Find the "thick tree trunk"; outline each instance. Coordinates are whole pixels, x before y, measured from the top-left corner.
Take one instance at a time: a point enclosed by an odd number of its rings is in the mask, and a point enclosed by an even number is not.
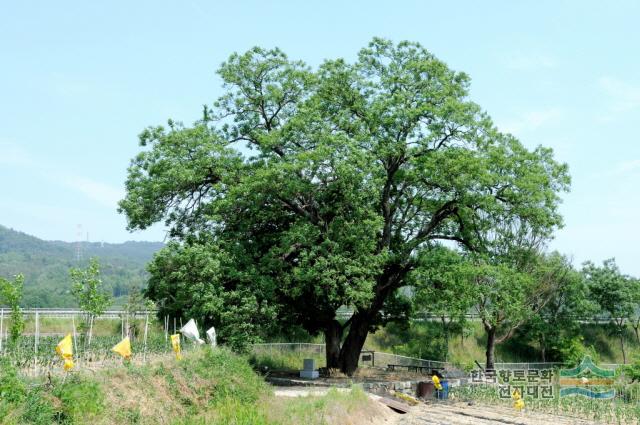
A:
[[[542,334],[540,343],[541,345],[541,352],[542,362],[545,363],[546,361],[546,340],[544,334]]]
[[[386,268],[384,272],[377,280],[376,294],[368,308],[355,312],[351,318],[348,332],[340,351],[340,368],[343,373],[351,377],[358,368],[359,357],[376,314],[383,308],[384,303],[387,298],[397,287],[397,285],[410,269],[406,266],[402,266],[395,264]]]
[[[324,332],[325,336],[326,365],[328,369],[336,369],[340,368],[340,345],[342,337],[342,329],[341,324],[334,319],[327,327]]]
[[[369,317],[364,313],[355,313],[349,328],[349,331],[346,337],[340,353],[340,368],[343,373],[349,376],[353,375],[357,369],[360,355],[368,334],[369,328]]]
[[[485,370],[495,370],[495,349],[496,331],[494,327],[485,328],[487,334],[486,355],[486,363]]]

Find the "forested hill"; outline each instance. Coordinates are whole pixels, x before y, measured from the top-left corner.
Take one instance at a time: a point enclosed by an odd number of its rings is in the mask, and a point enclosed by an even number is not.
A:
[[[117,244],[81,242],[82,261],[76,261],[76,243],[57,241],[45,241],[0,225],[0,276],[7,278],[19,273],[25,275],[25,285],[23,303],[23,307],[75,307],[73,299],[69,291],[70,287],[69,271],[70,267],[85,267],[91,257],[97,257],[101,265],[103,281],[110,292],[121,302],[132,287],[142,288],[146,283],[147,275],[145,269],[146,263],[151,260],[154,253],[164,246],[159,242],[128,242]]]

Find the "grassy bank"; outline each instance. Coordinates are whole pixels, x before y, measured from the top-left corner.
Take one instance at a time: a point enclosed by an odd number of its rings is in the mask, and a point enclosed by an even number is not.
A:
[[[485,353],[486,335],[480,322],[470,322],[465,329],[452,334],[449,341],[448,352],[445,357],[445,346],[441,331],[441,324],[435,322],[413,322],[407,329],[392,324],[374,334],[370,334],[365,345],[369,349],[416,357],[426,358],[434,360],[448,360],[461,365],[472,365],[474,360],[484,363]],[[592,347],[601,363],[623,363],[623,357],[618,336],[613,334],[608,325],[604,324],[581,324],[580,329],[580,334],[583,338],[582,343],[585,347]],[[498,362],[541,362],[541,348],[535,344],[521,344],[517,338],[502,344],[496,345],[496,358]],[[624,334],[625,348],[628,361],[640,353],[640,347],[632,330],[628,328]]]
[[[356,389],[348,393],[331,392],[325,396],[284,399],[275,397],[269,386],[252,370],[246,358],[234,354],[226,350],[206,348],[189,353],[179,363],[169,356],[146,366],[121,367],[92,373],[72,373],[66,377],[54,377],[41,380],[28,380],[21,377],[7,363],[0,365],[0,424],[95,424],[174,424],[178,425],[205,424],[316,424],[369,423],[363,419],[372,411],[369,398],[360,390]]]

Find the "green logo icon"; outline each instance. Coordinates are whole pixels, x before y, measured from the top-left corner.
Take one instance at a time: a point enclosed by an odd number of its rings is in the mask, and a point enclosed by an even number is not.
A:
[[[570,369],[562,369],[559,376],[560,396],[582,395],[589,398],[600,399],[610,399],[614,398],[616,393],[614,388],[612,388],[614,382],[615,370],[600,368],[594,363],[590,356],[585,356],[581,362],[577,367]]]

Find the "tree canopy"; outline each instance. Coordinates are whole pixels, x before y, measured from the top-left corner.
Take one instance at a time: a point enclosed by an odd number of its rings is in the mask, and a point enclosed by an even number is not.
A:
[[[226,290],[252,292],[259,303],[273,306],[284,323],[301,323],[310,333],[324,332],[327,339],[327,365],[352,374],[368,332],[390,320],[402,317],[406,304],[398,294],[398,288],[411,283],[422,258],[441,243],[452,243],[469,252],[492,252],[525,234],[547,239],[561,223],[559,193],[569,188],[567,165],[556,163],[550,148],[526,149],[514,136],[499,132],[485,112],[468,98],[470,79],[466,74],[451,70],[418,43],[390,41],[374,38],[352,64],[342,59],[326,60],[315,71],[300,61],[289,60],[281,50],[254,48],[242,54],[234,54],[218,69],[226,92],[210,107],[205,107],[202,120],[189,127],[170,121],[168,127],[148,127],[140,136],[142,151],[134,158],[127,174],[126,195],[119,207],[127,216],[129,229],[142,229],[163,220],[174,239],[192,244],[205,239],[212,257],[224,256],[226,266],[216,280]],[[336,320],[335,311],[345,304],[355,311],[345,324]],[[163,277],[151,281],[150,295]],[[195,304],[199,296],[194,289],[189,296]],[[210,319],[216,315],[210,309],[201,313]]]
[[[626,323],[636,315],[639,281],[627,275],[622,274],[613,258],[605,260],[600,268],[591,262],[586,262],[583,266],[583,272],[591,295],[600,308],[601,312],[605,314],[619,336],[623,358],[623,363],[626,363],[626,356],[623,333],[626,328]]]

